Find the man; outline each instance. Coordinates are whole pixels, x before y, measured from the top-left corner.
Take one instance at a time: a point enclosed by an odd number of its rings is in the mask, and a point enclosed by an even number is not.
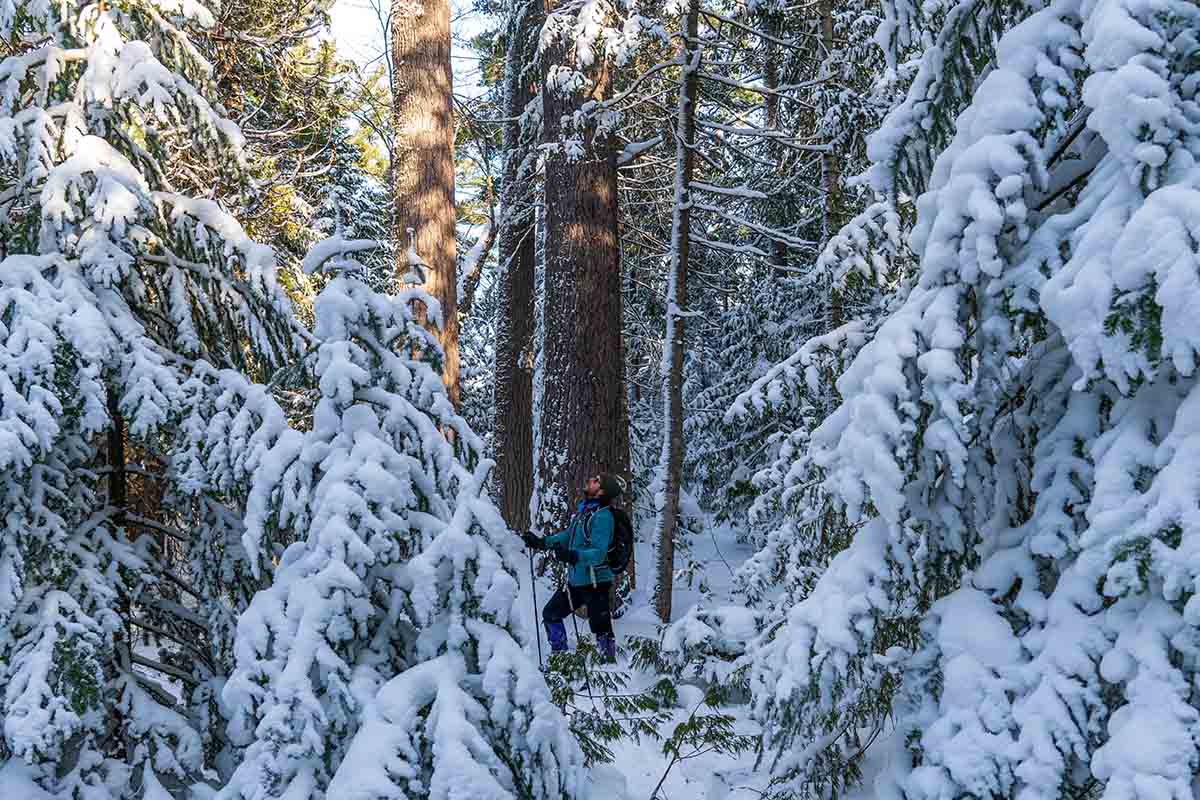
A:
[[[543,609],[543,620],[552,652],[567,651],[567,635],[563,620],[577,608],[587,606],[590,629],[596,637],[599,651],[606,662],[614,663],[616,650],[609,599],[613,574],[607,563],[609,548],[616,525],[609,504],[623,493],[624,486],[620,479],[610,473],[602,473],[588,479],[576,513],[564,531],[542,538],[528,531],[521,537],[530,549],[550,549],[558,561],[569,564],[567,585],[552,596]]]

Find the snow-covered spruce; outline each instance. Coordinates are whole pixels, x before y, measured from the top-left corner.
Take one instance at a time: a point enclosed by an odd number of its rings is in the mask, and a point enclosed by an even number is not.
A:
[[[215,763],[221,743],[208,736],[211,689],[222,681],[220,646],[205,623],[229,597],[197,576],[211,565],[210,542],[240,528],[242,509],[206,476],[186,478],[175,458],[198,441],[208,421],[195,417],[197,376],[209,370],[262,377],[295,348],[290,307],[275,283],[273,253],[247,239],[238,223],[214,203],[193,196],[219,178],[237,184],[242,137],[212,101],[209,68],[189,42],[189,32],[214,20],[201,4],[168,0],[86,3],[69,1],[51,3],[14,2],[0,5],[0,39],[6,43],[0,73],[0,337],[0,769],[22,774],[56,798],[182,797]],[[228,551],[224,585],[243,573],[244,556]]]
[[[738,13],[737,45],[721,56],[721,73],[733,82],[720,90],[705,77],[702,127],[712,132],[705,145],[711,158],[698,163],[704,181],[693,183],[698,221],[691,234],[707,241],[693,251],[697,271],[725,275],[725,292],[737,287],[738,301],[732,304],[701,283],[688,300],[711,327],[688,346],[684,406],[693,410],[685,420],[687,481],[719,520],[732,522],[741,537],[765,552],[768,540],[783,523],[776,493],[758,474],[787,460],[788,439],[819,422],[836,402],[831,384],[799,402],[769,402],[753,409],[754,414],[722,415],[755,382],[809,341],[867,313],[862,303],[892,290],[895,271],[883,263],[854,263],[854,258],[886,260],[887,243],[876,249],[868,239],[900,238],[886,203],[867,209],[875,200],[851,178],[868,167],[864,139],[893,104],[894,81],[885,80],[883,55],[870,38],[882,21],[876,0],[810,4],[798,13],[783,3],[752,3]],[[753,85],[776,80],[779,94],[764,98],[766,120],[723,112],[734,85]],[[857,214],[863,215],[844,230],[834,263],[813,265],[814,248]],[[838,154],[831,164],[819,153],[798,154],[779,138],[786,131]],[[868,270],[889,284],[885,287],[866,287]],[[831,46],[814,35],[830,23]],[[703,16],[712,25],[721,12],[714,7]],[[778,585],[779,572],[766,576],[769,584]],[[711,172],[715,160],[729,167]],[[847,280],[846,269],[864,274]]]
[[[230,735],[248,749],[221,798],[245,800],[269,798],[563,798],[577,796],[582,758],[536,666],[513,637],[518,583],[507,562],[516,543],[482,490],[491,462],[479,459],[480,442],[455,413],[436,369],[437,341],[415,320],[413,304],[432,301],[417,289],[386,297],[370,289],[353,254],[375,244],[336,237],[317,246],[304,266],[330,274],[316,301],[316,373],[320,394],[312,421],[290,463],[256,472],[253,492],[275,504],[269,513],[296,521],[299,540],[283,553],[272,585],[256,595],[237,626],[237,669],[224,690],[224,700],[235,710]],[[281,479],[296,470],[308,473],[305,492],[292,492]],[[259,553],[257,526],[248,525],[246,551]]]
[[[900,219],[890,202],[873,203],[831,239],[807,280],[838,292],[841,311],[850,320],[824,334],[812,337],[789,358],[771,368],[736,399],[726,416],[749,422],[798,416],[802,426],[776,434],[780,446],[772,459],[752,476],[758,494],[750,508],[750,522],[764,532],[758,551],[739,568],[736,577],[740,592],[749,602],[763,605],[766,636],[751,644],[740,660],[749,664],[756,713],[765,728],[770,780],[800,792],[817,793],[831,786],[841,791],[861,778],[860,758],[872,738],[876,716],[887,712],[893,680],[882,667],[877,674],[861,675],[858,665],[845,665],[841,651],[832,652],[833,668],[849,668],[871,690],[849,691],[837,698],[836,714],[828,714],[833,688],[817,681],[797,682],[797,674],[809,677],[793,660],[811,657],[813,672],[825,666],[826,651],[810,654],[813,627],[848,647],[854,642],[843,625],[861,606],[841,603],[852,587],[872,591],[878,601],[887,598],[886,570],[875,584],[866,584],[862,565],[844,550],[862,526],[849,522],[841,502],[824,486],[825,471],[815,458],[813,435],[842,401],[835,382],[912,288],[913,257],[904,242]],[[857,537],[868,541],[869,531],[860,531]]]
[[[768,746],[781,753],[776,775],[798,791],[820,786],[820,753],[838,747],[859,760],[873,740],[893,750],[874,784],[879,797],[1190,798],[1200,760],[1197,710],[1200,532],[1196,429],[1200,422],[1194,309],[1200,306],[1200,79],[1200,8],[1185,0],[1053,0],[1013,9],[996,47],[996,63],[976,89],[930,174],[912,243],[922,262],[917,284],[837,383],[844,404],[813,434],[813,457],[851,519],[866,523],[762,652],[754,682],[756,714],[768,725]],[[909,103],[888,125],[906,125],[922,105]],[[899,142],[904,135],[886,125],[878,141]],[[798,734],[811,744],[780,750]],[[942,75],[970,74],[942,64]],[[926,57],[944,59],[936,44]]]
[[[800,427],[785,427],[772,438],[778,443],[766,465],[756,471],[750,480],[758,493],[747,511],[751,526],[758,529],[758,551],[739,568],[737,580],[743,595],[753,603],[769,597],[786,609],[810,590],[816,577],[827,566],[830,552],[844,546],[844,531],[835,533],[830,526],[839,516],[832,508],[809,449],[811,433],[841,402],[833,383],[882,323],[895,300],[905,294],[912,259],[903,241],[899,216],[889,202],[874,203],[848,223],[828,244],[817,261],[816,269],[802,280],[811,298],[837,291],[840,310],[850,320],[825,333],[809,337],[790,357],[768,369],[732,401],[725,417],[726,423],[762,424],[768,420],[798,422]]]

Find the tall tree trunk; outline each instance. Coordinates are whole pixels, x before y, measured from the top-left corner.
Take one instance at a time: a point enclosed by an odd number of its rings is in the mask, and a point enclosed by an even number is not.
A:
[[[456,216],[454,190],[454,138],[449,0],[392,0],[391,51],[394,78],[393,93],[396,137],[392,169],[400,273],[409,269],[405,254],[410,244],[427,267],[425,289],[440,303],[442,320],[437,336],[444,352],[443,379],[456,406],[460,396],[457,307],[457,275],[455,233]]]
[[[544,141],[553,146],[571,138],[579,143],[581,152],[569,152],[563,147],[549,147],[545,160],[544,334],[541,436],[538,460],[538,526],[546,529],[561,525],[569,515],[571,502],[587,475],[603,470],[627,475],[629,463],[628,436],[623,430],[623,394],[622,298],[618,228],[616,156],[609,135],[598,136],[592,123],[577,131],[572,122],[587,100],[603,100],[611,91],[611,75],[602,58],[588,65],[575,64],[573,43],[557,38],[542,51]],[[554,86],[562,68],[580,70],[589,82],[583,93]],[[546,0],[547,15],[553,14],[563,0]]]
[[[661,462],[664,480],[664,501],[659,513],[657,526],[658,544],[657,581],[655,591],[655,609],[662,622],[670,622],[672,607],[675,538],[678,524],[681,475],[684,449],[682,395],[691,205],[690,188],[694,165],[696,99],[700,53],[697,37],[699,0],[690,0],[680,52],[681,71],[675,135],[677,145],[674,210],[672,228],[671,264],[666,309],[666,339],[663,360],[664,384],[664,437]]]
[[[822,179],[824,194],[823,225],[823,237],[826,242],[836,234],[840,226],[838,215],[840,203],[840,165],[837,154],[831,150],[822,153]],[[822,58],[832,65],[831,56],[835,48],[833,17],[833,0],[819,0],[819,11],[821,28]]]
[[[782,19],[779,11],[765,11],[762,20],[763,29],[772,37],[765,40],[764,83],[767,89],[772,90],[764,99],[767,130],[780,133],[781,117],[781,97],[773,91],[780,85],[779,74],[779,46],[774,40],[782,30]],[[769,251],[774,276],[778,278],[787,277],[788,245],[778,238],[771,240]],[[771,160],[775,163],[776,178],[782,186],[786,178],[786,148],[773,139],[768,145]],[[775,228],[785,221],[787,214],[776,206],[776,210],[766,222]]]
[[[520,532],[530,527],[529,503],[533,482],[533,358],[535,231],[533,181],[535,132],[523,131],[519,118],[534,96],[532,88],[536,37],[542,22],[542,0],[525,0],[516,4],[508,24],[509,45],[505,77],[505,98],[504,161],[499,239],[499,305],[496,322],[495,407],[494,419],[496,471],[502,514],[509,527]]]
[[[125,437],[126,427],[116,391],[110,385],[106,397],[110,422],[106,438],[108,476],[107,481],[107,503],[113,510],[111,519],[114,530],[119,531],[117,535],[129,537],[126,517],[128,509],[128,481]],[[132,633],[131,626],[132,612],[129,594],[121,590],[116,605],[122,624],[120,632],[114,636],[114,646],[120,670],[127,674],[132,674]],[[127,757],[133,754],[134,744],[123,723],[117,725],[121,738],[122,756]],[[123,717],[125,711],[118,711]]]
[[[837,154],[831,150],[823,153],[821,158],[822,172],[823,203],[822,216],[822,244],[828,243],[840,228],[840,196],[841,180],[840,165]],[[833,18],[833,0],[820,0],[818,9],[821,28],[822,58],[828,61],[835,48]],[[844,321],[844,315],[839,287],[829,286],[829,301],[828,328],[833,329],[841,326]]]

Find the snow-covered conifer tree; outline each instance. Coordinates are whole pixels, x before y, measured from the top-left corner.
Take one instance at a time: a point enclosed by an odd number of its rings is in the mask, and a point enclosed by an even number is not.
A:
[[[222,797],[248,800],[274,797],[555,798],[575,796],[581,758],[536,666],[513,637],[518,582],[507,563],[516,542],[482,491],[491,462],[480,460],[481,444],[454,410],[438,373],[438,342],[416,319],[414,304],[435,302],[419,289],[388,297],[372,290],[353,255],[377,244],[334,237],[313,249],[305,268],[331,273],[316,301],[316,378],[320,392],[310,428],[285,470],[257,474],[255,492],[274,501],[274,512],[293,520],[298,538],[282,555],[271,586],[257,594],[238,624],[237,670],[224,691],[225,701],[238,712],[230,725],[233,739],[248,749]],[[292,470],[309,474],[300,493],[275,484]]]
[[[380,243],[379,247],[359,256],[367,269],[366,280],[373,289],[386,293],[396,288],[395,257],[386,238],[391,234],[391,201],[388,189],[373,176],[365,172],[359,164],[362,152],[345,129],[338,127],[328,145],[332,151],[330,169],[302,182],[302,190],[324,198],[314,212],[313,228],[320,234],[318,240],[331,236],[340,223],[344,239],[372,239]]]
[[[757,493],[748,509],[749,524],[759,532],[752,540],[760,546],[739,569],[736,577],[742,594],[753,603],[764,601],[785,610],[806,595],[832,555],[846,545],[844,518],[832,505],[809,447],[812,433],[841,402],[834,383],[884,320],[888,311],[907,292],[911,261],[899,215],[888,202],[875,203],[849,222],[828,244],[811,273],[800,282],[811,295],[836,292],[845,323],[809,339],[791,356],[768,369],[732,402],[725,418],[742,426],[794,420],[800,423],[769,434],[778,446],[772,457],[750,477]]]
[[[186,386],[188,398],[180,426],[186,431],[186,445],[174,456],[171,473],[175,478],[164,500],[180,518],[181,529],[193,531],[193,540],[187,550],[187,573],[200,599],[192,610],[167,607],[166,611],[183,616],[188,635],[204,628],[203,652],[191,646],[183,654],[190,661],[197,683],[188,696],[209,758],[221,779],[229,777],[241,754],[228,739],[225,728],[229,714],[221,699],[225,682],[235,667],[236,623],[257,591],[270,584],[272,563],[304,522],[275,507],[274,493],[300,497],[310,490],[311,473],[300,468],[295,458],[303,436],[289,425],[289,416],[270,389],[233,370],[216,370],[197,363]],[[259,472],[274,476],[272,482],[254,481]],[[170,623],[170,613],[163,615],[162,624]]]
[[[726,135],[705,143],[705,152],[728,167],[709,176],[696,204],[706,215],[705,237],[730,243],[709,268],[728,275],[731,296],[712,304],[712,331],[695,342],[694,393],[684,405],[698,409],[686,419],[690,479],[699,482],[715,516],[733,523],[750,543],[761,546],[779,518],[777,511],[758,501],[764,490],[754,475],[774,461],[786,436],[822,418],[781,402],[764,405],[752,416],[724,416],[739,394],[815,336],[825,335],[860,311],[854,304],[872,294],[835,282],[839,271],[816,263],[833,233],[876,199],[850,180],[866,167],[865,133],[875,128],[891,101],[882,55],[869,36],[882,19],[873,0],[835,2],[827,20],[818,2],[795,14],[782,3],[751,3],[739,23],[735,56],[739,70],[723,63],[724,77],[701,84],[712,107],[703,123]],[[774,91],[730,115],[743,99],[727,82],[753,84],[759,77]],[[751,238],[745,235],[747,219],[756,223]],[[824,44],[826,21],[832,44]],[[888,272],[871,265],[874,275]],[[755,508],[748,526],[746,511]]]
[[[919,182],[920,163],[931,164],[911,244],[922,261],[917,282],[837,383],[844,402],[813,435],[813,456],[858,532],[760,655],[755,692],[781,779],[797,790],[822,786],[813,768],[822,752],[856,738],[846,758],[860,758],[876,740],[894,750],[875,788],[888,797],[1193,797],[1200,754],[1195,704],[1197,527],[1194,447],[1197,339],[1184,310],[1200,302],[1196,271],[1200,258],[1200,82],[1200,7],[1181,0],[1057,0],[1003,8],[992,67],[983,73],[961,42],[955,48],[971,65],[947,62],[946,35],[933,36],[909,95],[872,144],[877,153],[905,154],[880,163],[881,189]],[[950,91],[969,100],[942,152],[916,153],[915,130],[940,79],[973,76]],[[947,27],[987,5],[963,1],[946,6]]]
[[[207,668],[208,631],[200,609],[210,600],[189,578],[187,552],[212,531],[180,527],[184,514],[168,507],[144,514],[150,493],[207,492],[206,482],[184,489],[174,461],[198,429],[180,424],[191,406],[195,376],[209,369],[263,376],[295,346],[289,306],[275,284],[272,251],[247,239],[238,223],[213,202],[194,196],[221,170],[235,181],[241,161],[241,135],[213,101],[208,67],[189,42],[190,32],[214,21],[200,3],[153,0],[66,3],[11,2],[0,6],[0,173],[0,563],[0,760],[56,796],[74,798],[182,797],[213,763],[191,695]],[[151,632],[164,648],[157,659],[144,643]]]

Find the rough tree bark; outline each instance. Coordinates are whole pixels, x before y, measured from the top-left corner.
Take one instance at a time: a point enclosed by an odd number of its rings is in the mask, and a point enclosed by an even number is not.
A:
[[[426,290],[440,303],[442,322],[437,334],[444,352],[443,379],[456,406],[460,397],[459,374],[455,229],[454,164],[453,152],[454,138],[449,0],[393,0],[391,20],[391,54],[394,84],[395,147],[392,164],[392,175],[399,258],[398,268],[402,275],[409,268],[405,253],[411,243],[426,266]]]
[[[609,134],[598,135],[592,122],[580,132],[570,122],[586,101],[604,99],[611,91],[611,75],[602,57],[587,65],[576,64],[573,43],[557,38],[544,48],[542,62],[545,143],[554,145],[569,139],[578,141],[580,153],[552,146],[545,157],[544,333],[541,438],[537,469],[537,517],[533,522],[541,529],[553,528],[564,523],[586,476],[601,470],[627,475],[630,456],[623,409],[622,297],[618,231],[616,157]],[[576,93],[554,86],[564,70],[579,69],[588,85]],[[566,4],[559,0],[545,0],[547,16]]]
[[[530,132],[523,130],[519,117],[534,97],[533,74],[537,35],[542,21],[542,0],[526,0],[516,3],[507,26],[509,46],[505,76],[504,168],[502,177],[501,220],[498,236],[499,258],[498,309],[496,323],[495,400],[494,430],[495,434],[496,476],[503,517],[512,530],[523,531],[530,527],[529,503],[533,485],[533,361],[535,234],[533,179],[535,154]]]
[[[665,422],[661,464],[664,481],[664,500],[657,519],[658,556],[655,601],[656,613],[663,622],[669,622],[672,610],[675,536],[678,525],[681,473],[684,450],[682,394],[691,208],[690,185],[693,176],[696,133],[695,112],[700,52],[697,37],[699,0],[690,0],[680,52],[681,72],[675,134],[677,146],[674,208],[671,243],[671,255],[666,316],[666,344],[663,357]]]

